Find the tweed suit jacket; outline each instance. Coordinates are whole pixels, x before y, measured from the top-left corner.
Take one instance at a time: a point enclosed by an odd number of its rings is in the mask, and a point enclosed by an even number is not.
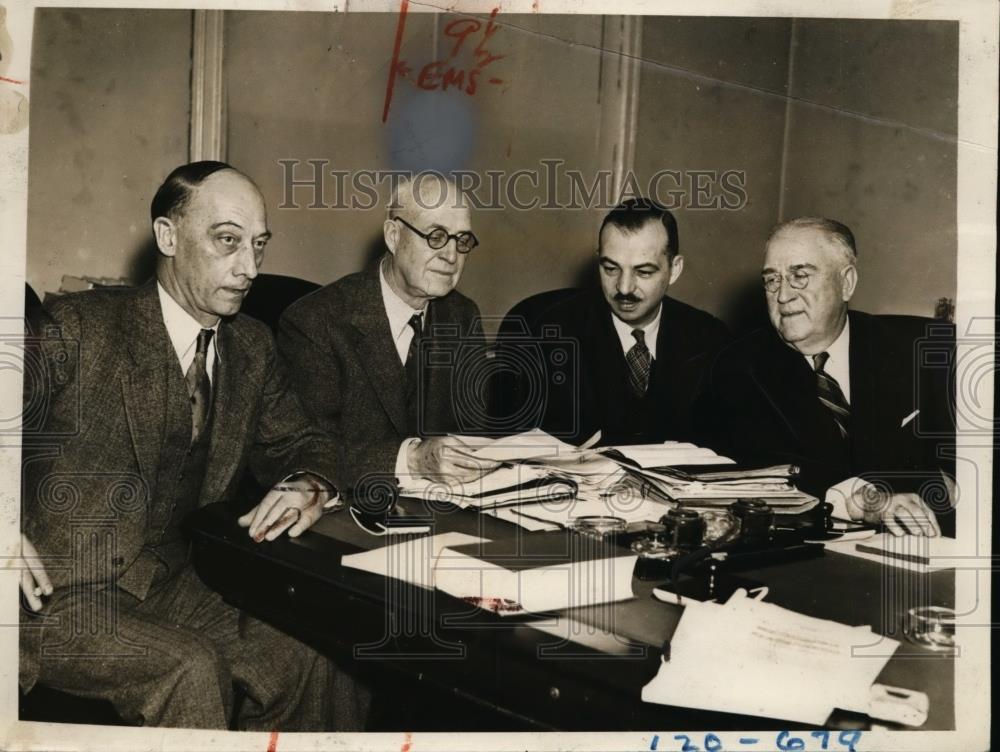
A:
[[[146,541],[148,519],[157,499],[156,484],[166,417],[166,388],[168,368],[181,369],[167,335],[155,282],[136,288],[95,290],[58,297],[30,322],[29,358],[38,368],[26,368],[22,528],[42,558],[56,591],[48,605],[58,602],[61,590],[108,586],[136,560]],[[199,505],[230,500],[245,469],[249,469],[263,486],[269,486],[294,471],[309,470],[337,483],[332,440],[309,422],[278,360],[270,329],[249,317],[238,315],[219,324],[213,414],[206,473],[199,496]],[[37,631],[22,629],[22,644]]]
[[[470,404],[489,405],[489,398],[475,393],[477,365],[486,356],[479,309],[473,301],[456,291],[429,302],[424,341],[434,352],[423,351],[421,377],[425,380],[416,431],[410,431],[405,371],[396,351],[382,297],[377,263],[371,268],[344,277],[295,302],[282,314],[277,345],[304,405],[319,425],[333,436],[338,447],[339,473],[351,488],[361,481],[392,477],[401,442],[415,434],[422,437],[453,432],[471,433],[480,430],[485,409],[468,408]]]

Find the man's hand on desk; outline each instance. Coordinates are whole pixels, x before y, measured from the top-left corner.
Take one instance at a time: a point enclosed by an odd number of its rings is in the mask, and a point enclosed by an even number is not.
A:
[[[846,509],[850,519],[871,524],[881,523],[894,536],[912,535],[941,536],[940,528],[935,515],[920,496],[914,493],[887,493],[868,483],[862,483],[846,496]]]
[[[33,611],[40,611],[43,605],[40,597],[51,595],[53,591],[53,587],[34,546],[26,536],[21,534],[21,555],[12,561],[12,566],[21,569],[20,586],[26,602]]]
[[[249,528],[249,535],[258,543],[264,540],[273,541],[287,529],[290,537],[296,537],[306,530],[322,516],[324,504],[330,500],[336,492],[323,480],[309,473],[301,473],[279,483],[272,488],[258,505],[238,519],[238,525]]]
[[[416,476],[449,483],[465,483],[470,482],[497,468],[499,463],[471,458],[455,450],[456,447],[469,448],[456,437],[443,436],[424,439],[409,446],[407,459],[410,472]]]

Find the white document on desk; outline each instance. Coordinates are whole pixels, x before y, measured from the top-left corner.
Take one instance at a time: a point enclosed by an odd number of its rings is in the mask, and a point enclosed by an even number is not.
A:
[[[501,615],[536,613],[624,600],[633,598],[632,577],[637,557],[633,555],[571,562],[552,566],[525,568],[514,571],[476,557],[452,552],[438,559],[434,572],[434,587],[457,598],[480,604],[505,603],[511,606],[495,610]]]
[[[899,643],[873,634],[869,627],[854,627],[802,615],[775,605],[752,600],[740,589],[724,604],[689,602],[670,644],[670,660],[663,662],[657,675],[642,691],[643,701],[682,707],[721,711],[821,725],[835,708],[865,709],[873,683]],[[883,649],[878,656],[857,656],[852,647],[871,644],[880,638]],[[783,688],[790,691],[769,691],[773,688]]]
[[[450,546],[459,546],[488,540],[458,532],[451,532],[432,536],[425,536],[366,551],[342,556],[341,565],[397,579],[429,589],[433,588],[433,570],[442,556],[455,556],[454,552],[444,551]]]

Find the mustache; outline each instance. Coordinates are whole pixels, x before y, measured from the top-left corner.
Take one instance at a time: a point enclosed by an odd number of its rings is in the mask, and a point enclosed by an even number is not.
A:
[[[636,303],[641,302],[639,297],[632,294],[625,294],[617,293],[614,297],[614,301],[621,303]]]

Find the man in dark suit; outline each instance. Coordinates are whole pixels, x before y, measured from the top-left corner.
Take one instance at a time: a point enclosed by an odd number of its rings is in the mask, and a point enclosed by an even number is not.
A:
[[[636,444],[689,439],[691,406],[708,359],[729,339],[726,327],[712,315],[667,296],[667,291],[683,271],[684,258],[680,255],[676,222],[670,211],[648,199],[631,199],[617,207],[605,217],[599,233],[598,264],[601,290],[582,290],[550,306],[538,315],[530,328],[538,343],[556,339],[567,342],[569,359],[577,364],[566,379],[547,379],[540,428],[578,444],[600,429],[602,444]]]
[[[708,388],[699,410],[704,441],[723,453],[748,462],[786,462],[801,466],[801,486],[834,504],[834,516],[883,523],[890,532],[935,535],[955,528],[950,498],[953,484],[955,437],[947,374],[954,345],[954,327],[947,323],[906,316],[874,316],[847,308],[858,281],[856,240],[847,226],[829,219],[799,218],[776,226],[767,242],[762,277],[772,326],[755,331],[723,350],[711,368]],[[936,359],[946,366],[928,367]]]
[[[402,482],[411,477],[446,478],[467,482],[488,469],[452,450],[460,441],[445,434],[468,432],[477,427],[475,416],[488,399],[476,393],[477,384],[465,377],[477,373],[476,363],[486,356],[478,306],[455,289],[468,256],[478,242],[471,228],[470,214],[453,183],[434,173],[423,173],[400,182],[392,196],[382,234],[388,251],[372,268],[342,278],[292,304],[281,317],[278,341],[279,353],[288,363],[294,386],[314,419],[337,440],[340,472],[350,489],[396,477]]]
[[[268,327],[237,313],[256,274],[269,238],[263,197],[249,178],[220,162],[199,162],[176,168],[157,191],[150,210],[159,253],[156,280],[137,288],[94,290],[55,298],[32,324],[32,345],[47,378],[26,381],[26,405],[44,405],[44,421],[37,433],[25,432],[23,528],[29,565],[21,585],[34,614],[24,610],[21,633],[21,684],[27,692],[36,681],[73,694],[109,699],[125,721],[150,725],[227,729],[233,709],[233,682],[247,693],[236,726],[247,729],[318,730],[362,728],[349,681],[311,648],[226,604],[202,583],[191,566],[180,526],[185,515],[198,506],[232,498],[245,468],[271,492],[238,521],[256,541],[301,533],[318,519],[336,494],[333,442],[308,421],[280,363]]]

